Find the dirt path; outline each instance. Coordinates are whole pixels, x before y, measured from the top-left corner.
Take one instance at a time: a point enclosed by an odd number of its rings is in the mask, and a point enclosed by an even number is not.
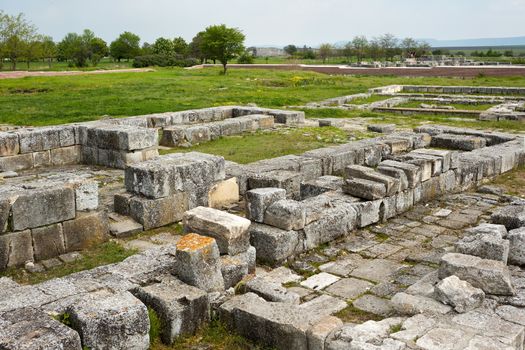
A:
[[[10,79],[27,77],[50,76],[59,76],[82,75],[96,74],[119,73],[142,72],[151,72],[155,70],[148,68],[134,68],[132,69],[123,69],[105,70],[83,71],[22,71],[0,72],[0,79]]]
[[[316,71],[320,73],[342,75],[388,75],[418,77],[476,77],[480,75],[489,76],[525,76],[525,66],[465,66],[461,67],[457,66],[450,66],[414,68],[405,67],[393,68],[367,68],[351,67],[339,65],[310,65],[288,64],[230,64],[227,68],[268,69],[291,70]],[[219,65],[200,65],[192,68],[203,68],[217,66]]]

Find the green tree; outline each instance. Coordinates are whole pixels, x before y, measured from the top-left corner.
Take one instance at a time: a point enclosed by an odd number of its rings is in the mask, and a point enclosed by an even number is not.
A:
[[[52,60],[56,57],[57,53],[57,46],[56,44],[50,36],[43,36],[42,39],[42,58],[47,60],[49,68],[51,68],[51,64]]]
[[[29,71],[30,67],[30,63],[33,61],[40,59],[42,56],[42,43],[41,38],[37,37],[33,38],[35,39],[28,42],[24,43],[24,54],[23,56],[27,64],[27,68]]]
[[[418,46],[418,42],[412,38],[406,37],[408,38],[403,39],[400,45],[403,52],[404,57],[408,58],[411,57],[416,57],[416,53]]]
[[[381,51],[385,60],[390,60],[396,55],[398,46],[398,39],[393,35],[388,33],[383,35],[378,38],[378,43],[381,49]]]
[[[325,44],[321,44],[319,50],[319,55],[323,61],[324,64],[328,58],[332,55],[333,47],[332,45],[328,43],[323,43]]]
[[[96,37],[95,37],[90,40],[89,44],[90,48],[90,59],[93,66],[97,66],[100,61],[102,58],[107,56],[109,52],[107,44],[103,39]]]
[[[86,28],[82,34],[72,33],[68,33],[58,45],[59,58],[68,60],[72,60],[76,67],[86,67],[90,59],[95,66],[101,58],[107,54],[107,44],[101,39],[96,37],[94,33]]]
[[[172,55],[174,52],[174,44],[171,40],[161,37],[157,39],[156,40],[152,46],[152,50],[154,54],[168,55]]]
[[[0,57],[8,58],[11,63],[12,70],[16,70],[17,62],[27,54],[27,45],[36,40],[36,27],[26,20],[23,13],[13,16],[3,13],[5,12],[0,11]]]
[[[369,44],[367,38],[364,36],[355,36],[352,41],[352,45],[354,49],[355,54],[357,57],[357,63],[360,64],[366,54]]]
[[[245,51],[244,46],[245,35],[238,28],[229,28],[224,25],[215,25],[207,27],[202,36],[201,48],[206,57],[218,60],[223,66],[223,74],[226,74],[227,70],[227,62],[241,55]]]
[[[182,56],[185,57],[188,55],[189,46],[186,42],[182,37],[178,37],[173,40],[173,51],[174,53]]]
[[[350,63],[355,50],[352,44],[352,42],[347,42],[343,48],[342,51],[343,56],[346,57],[347,61],[348,62]]]
[[[203,39],[204,32],[199,32],[192,40],[192,41],[189,45],[189,52],[191,56],[195,58],[200,60],[201,64],[206,61],[206,57],[202,49],[202,37]]]
[[[298,49],[295,45],[291,44],[284,47],[284,51],[290,56],[294,56],[297,53]]]
[[[127,31],[119,35],[117,39],[110,44],[110,55],[119,62],[123,59],[127,59],[128,60],[137,56],[140,54],[140,37],[137,35]]]

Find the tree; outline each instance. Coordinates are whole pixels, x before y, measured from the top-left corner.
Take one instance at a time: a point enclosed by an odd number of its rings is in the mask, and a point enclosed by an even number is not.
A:
[[[141,48],[141,55],[149,55],[153,54],[152,45],[146,42],[144,42]]]
[[[128,59],[133,58],[140,54],[140,37],[137,35],[127,31],[119,35],[117,39],[110,44],[110,55],[115,59],[120,62],[121,59]]]
[[[47,59],[49,68],[51,68],[51,64],[52,60],[56,57],[57,53],[57,48],[56,44],[50,36],[43,36],[42,39],[42,57],[43,59]]]
[[[42,43],[41,39],[37,35],[34,39],[29,42],[24,43],[24,54],[23,56],[26,61],[27,65],[27,69],[29,70],[30,66],[30,62],[41,58],[42,54]]]
[[[229,28],[224,25],[216,25],[207,27],[202,36],[201,48],[206,57],[213,59],[219,60],[223,66],[223,74],[226,74],[227,70],[227,62],[241,55],[245,51],[244,46],[245,35],[238,28]]]
[[[321,44],[319,50],[319,55],[322,59],[324,64],[326,62],[327,58],[328,58],[332,55],[333,47],[331,44],[325,43],[326,44]]]
[[[352,41],[352,45],[355,51],[355,53],[357,57],[358,64],[361,64],[362,60],[366,53],[369,44],[367,38],[364,36],[355,36]]]
[[[416,53],[418,46],[418,42],[412,38],[406,37],[408,38],[403,39],[400,45],[402,49],[404,57],[408,58],[411,57],[416,57]]]
[[[107,56],[109,52],[107,45],[107,44],[103,39],[96,37],[95,37],[91,39],[89,44],[90,48],[90,58],[91,62],[94,66],[98,65],[98,64],[102,58]]]
[[[31,42],[36,40],[36,27],[26,20],[23,12],[15,16],[11,16],[0,11],[0,57],[5,57],[9,59],[12,66],[12,70],[16,70],[16,66],[18,61],[27,54],[27,45]]]
[[[199,32],[192,40],[192,41],[189,45],[189,51],[191,56],[200,60],[201,64],[205,61],[206,57],[203,52],[202,49],[202,39],[204,32]]]
[[[178,37],[174,39],[173,40],[173,52],[184,57],[186,57],[188,53],[189,47],[189,46],[186,42],[182,37]]]
[[[383,51],[379,42],[379,39],[375,38],[370,41],[368,46],[367,47],[368,56],[370,57],[375,61],[376,61],[383,56]]]
[[[86,67],[89,59],[93,65],[97,65],[101,58],[107,55],[107,46],[104,40],[97,38],[91,30],[85,29],[81,35],[76,33],[68,33],[58,45],[58,54],[61,59],[72,60],[75,66],[80,67]]]
[[[347,58],[347,62],[351,63],[351,59],[354,53],[354,48],[351,42],[347,42],[342,50],[343,56]]]
[[[292,44],[291,44],[284,47],[284,51],[290,56],[294,56],[297,52],[298,50],[296,46]]]
[[[383,56],[386,60],[392,59],[396,54],[397,53],[398,39],[393,35],[388,33],[383,35],[378,38],[378,42],[382,52]]]
[[[152,46],[152,50],[154,54],[167,55],[172,55],[174,51],[174,46],[172,41],[168,39],[161,37],[157,39],[156,40]]]

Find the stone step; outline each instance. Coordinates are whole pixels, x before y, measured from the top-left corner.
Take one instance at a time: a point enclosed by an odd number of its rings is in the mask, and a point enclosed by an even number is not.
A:
[[[123,217],[118,221],[116,221],[110,216],[112,220],[109,226],[111,235],[112,235],[118,238],[122,238],[129,237],[135,234],[143,231],[143,226],[139,223],[128,217]]]

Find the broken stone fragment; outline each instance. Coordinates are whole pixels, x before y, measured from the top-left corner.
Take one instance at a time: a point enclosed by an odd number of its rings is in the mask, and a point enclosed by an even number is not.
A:
[[[344,181],[342,189],[343,189],[343,192],[349,195],[368,200],[375,200],[380,199],[385,197],[387,193],[385,185],[381,183],[369,180],[356,178],[349,178]]]
[[[505,226],[507,230],[511,230],[519,228],[525,225],[525,205],[510,205],[501,208],[496,211],[492,214],[491,219],[492,223],[497,224],[501,224]]]
[[[435,293],[436,299],[444,303],[452,306],[457,313],[464,313],[476,308],[482,304],[485,294],[481,289],[473,287],[470,283],[461,280],[456,276],[449,276],[437,284],[435,288]]]
[[[279,188],[258,188],[246,192],[246,215],[248,219],[261,223],[264,221],[264,215],[268,206],[275,202],[286,198],[286,190]]]
[[[474,235],[466,236],[455,244],[456,251],[463,254],[472,255],[485,259],[497,260],[507,264],[507,261],[509,253],[509,241],[501,238],[493,234],[478,234]]]
[[[219,250],[214,238],[197,235],[199,234],[190,233],[182,237],[176,245],[176,274],[183,282],[209,292],[220,291],[224,291],[224,281],[222,276]]]
[[[509,232],[507,237],[510,243],[509,252],[509,263],[511,264],[520,266],[525,265],[525,227],[520,228],[512,230]]]

